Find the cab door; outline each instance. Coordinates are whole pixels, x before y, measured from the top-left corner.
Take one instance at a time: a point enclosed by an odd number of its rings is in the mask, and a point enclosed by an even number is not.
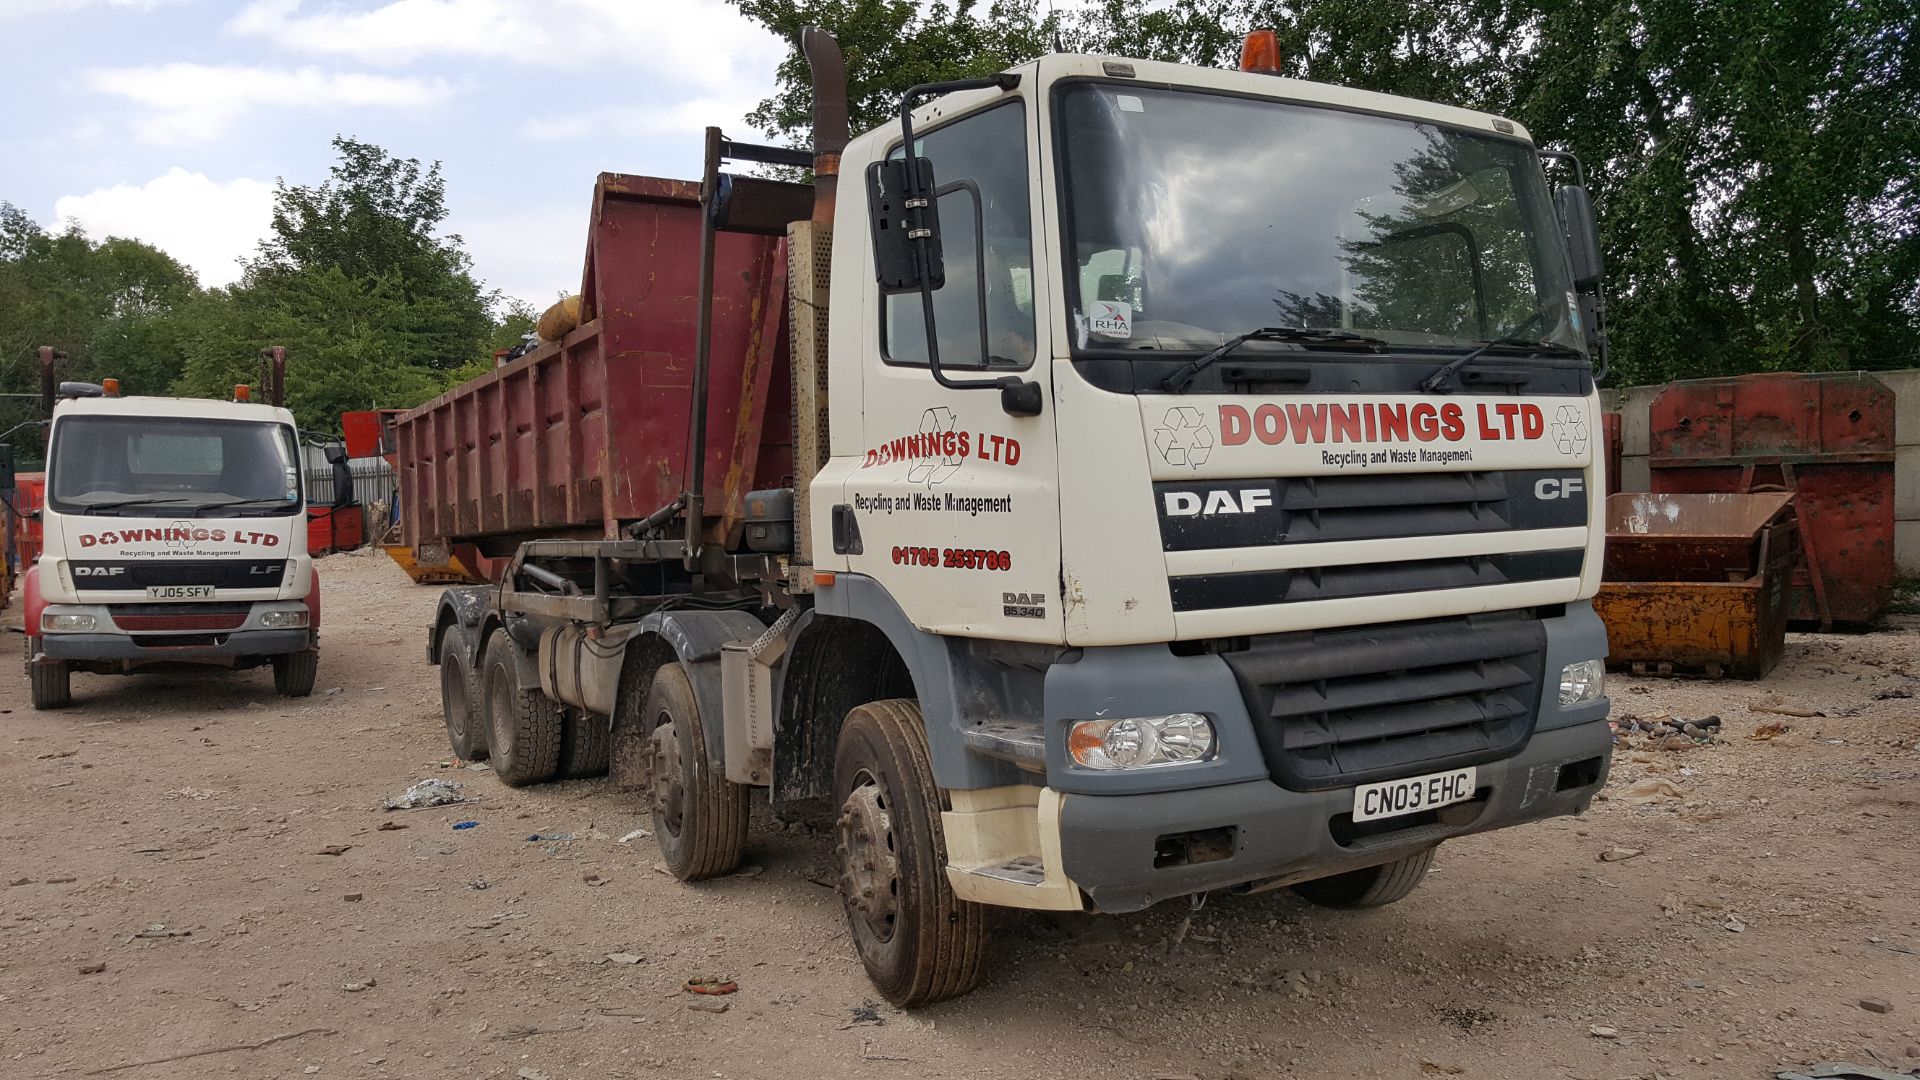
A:
[[[916,132],[919,154],[933,161],[944,258],[944,282],[933,294],[935,331],[942,371],[953,380],[982,381],[1010,374],[1039,383],[1043,403],[1039,416],[1014,416],[1003,408],[999,390],[944,388],[932,377],[920,294],[882,295],[874,284],[869,243],[863,285],[869,292],[861,355],[862,436],[845,473],[844,504],[861,538],[846,567],[881,582],[916,626],[938,633],[1045,642],[1062,641],[1059,508],[1054,409],[1044,311],[1051,300],[1042,253],[1037,137],[1030,103],[1019,94],[995,94],[979,109],[937,117]],[[835,455],[843,454],[836,412]]]

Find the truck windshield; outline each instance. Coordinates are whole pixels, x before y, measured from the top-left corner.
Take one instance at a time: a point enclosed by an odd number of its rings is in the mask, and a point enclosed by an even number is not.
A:
[[[1062,90],[1058,109],[1068,240],[1073,256],[1067,292],[1076,347],[1081,350],[1206,350],[1253,328],[1273,326],[1348,330],[1382,339],[1395,350],[1458,352],[1497,337],[1543,340],[1585,351],[1560,235],[1536,154],[1522,142],[1420,122],[1261,99],[1103,83],[1079,83]],[[1246,348],[1312,349],[1312,345],[1250,343]]]
[[[301,508],[300,479],[293,430],[282,423],[178,417],[98,415],[66,417],[56,423],[50,452],[49,505],[58,512],[144,516],[177,515],[184,516],[294,514]]]

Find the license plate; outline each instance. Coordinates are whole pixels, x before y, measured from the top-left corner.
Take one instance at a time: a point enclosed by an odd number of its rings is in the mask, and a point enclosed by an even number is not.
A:
[[[1355,789],[1352,816],[1356,822],[1407,815],[1471,799],[1476,791],[1476,768],[1468,768],[1364,785]]]
[[[146,586],[146,595],[148,599],[160,600],[175,599],[211,599],[215,597],[215,587],[210,585],[175,585],[171,586]]]

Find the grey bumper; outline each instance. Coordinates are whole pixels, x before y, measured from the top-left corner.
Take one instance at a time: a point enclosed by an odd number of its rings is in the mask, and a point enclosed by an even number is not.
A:
[[[1253,883],[1283,884],[1391,861],[1452,837],[1583,811],[1605,780],[1612,744],[1609,724],[1600,720],[1534,734],[1519,755],[1477,767],[1483,798],[1440,811],[1441,820],[1343,842],[1336,838],[1337,819],[1346,818],[1353,806],[1353,788],[1294,793],[1265,779],[1190,790],[1114,796],[1069,795],[1063,800],[1061,826],[1062,868],[1101,911],[1130,912],[1171,897]],[[1155,867],[1162,838],[1226,828],[1234,831],[1230,855],[1213,861]]]
[[[225,664],[244,657],[270,656],[305,651],[313,647],[313,633],[306,628],[267,630],[244,630],[216,633],[214,643],[183,646],[150,646],[140,644],[140,637],[135,635],[100,633],[48,633],[39,638],[41,653],[49,659],[91,661],[131,661],[137,663],[206,663]]]
[[[1540,621],[1539,695],[1529,735],[1491,760],[1413,760],[1385,775],[1359,775],[1341,786],[1282,784],[1283,774],[1269,768],[1236,676],[1218,655],[1176,655],[1163,647],[1129,646],[1085,650],[1074,662],[1057,664],[1046,672],[1047,785],[1063,794],[1061,825],[1063,869],[1103,911],[1131,911],[1174,896],[1255,883],[1278,885],[1397,860],[1448,838],[1583,811],[1604,782],[1612,746],[1605,698],[1569,707],[1557,704],[1557,677],[1564,664],[1606,656],[1604,625],[1584,601]],[[1153,770],[1102,772],[1076,767],[1065,755],[1064,729],[1074,718],[1154,714],[1197,711],[1210,716],[1216,731],[1216,756],[1206,763]],[[1436,811],[1355,827],[1351,820],[1355,783],[1423,775],[1470,763],[1478,770],[1476,799]],[[1388,686],[1407,675],[1374,676]],[[1408,648],[1384,639],[1380,649]]]

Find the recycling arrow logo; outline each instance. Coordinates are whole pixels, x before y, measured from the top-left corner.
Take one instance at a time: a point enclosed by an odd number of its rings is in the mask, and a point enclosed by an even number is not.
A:
[[[921,459],[909,467],[907,478],[909,483],[931,487],[941,484],[959,470],[965,462],[960,454],[949,454],[937,458]],[[919,434],[937,436],[951,433],[956,429],[957,417],[950,407],[941,406],[925,409],[918,430]]]
[[[1168,409],[1161,426],[1154,430],[1154,445],[1167,464],[1197,469],[1206,462],[1214,445],[1214,438],[1199,409],[1191,406],[1176,406]]]
[[[1589,441],[1588,423],[1583,410],[1571,405],[1562,405],[1558,409],[1551,427],[1551,434],[1557,450],[1564,455],[1572,456],[1585,451]]]

